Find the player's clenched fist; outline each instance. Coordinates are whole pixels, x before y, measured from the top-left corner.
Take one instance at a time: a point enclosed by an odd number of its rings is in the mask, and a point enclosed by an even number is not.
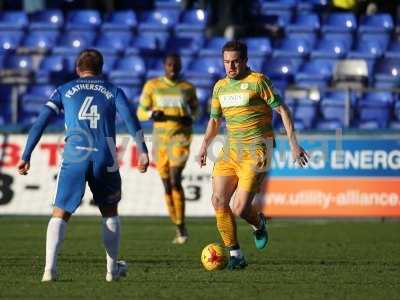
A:
[[[19,174],[23,175],[27,175],[30,168],[30,163],[22,160],[21,161],[18,165],[18,170]]]

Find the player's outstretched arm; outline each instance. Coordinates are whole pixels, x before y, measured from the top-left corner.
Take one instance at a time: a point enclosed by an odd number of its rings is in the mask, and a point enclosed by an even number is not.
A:
[[[208,146],[209,146],[217,134],[218,134],[221,122],[220,119],[210,118],[207,127],[203,141],[197,158],[200,166],[201,167],[206,165],[207,151]]]
[[[283,104],[273,109],[279,113],[281,117],[288,137],[293,159],[296,163],[297,161],[301,167],[305,167],[308,162],[308,155],[304,149],[298,145],[298,143],[294,128],[293,120],[290,111],[286,105]]]
[[[20,162],[18,165],[18,172],[22,175],[27,175],[30,167],[30,161],[31,155],[35,147],[39,141],[43,133],[49,122],[51,117],[56,115],[55,111],[46,105],[45,104],[44,108],[35,122],[29,132],[28,137],[22,157]]]

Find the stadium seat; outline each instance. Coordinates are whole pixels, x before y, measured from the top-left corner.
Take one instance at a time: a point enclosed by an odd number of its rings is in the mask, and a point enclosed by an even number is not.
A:
[[[21,31],[0,31],[0,53],[4,53],[11,52],[17,49],[20,44],[21,41],[23,36],[23,32]]]
[[[0,31],[13,30],[22,30],[26,28],[29,23],[28,17],[26,13],[23,11],[0,11]]]
[[[223,37],[214,37],[205,41],[204,47],[199,51],[199,56],[202,57],[218,57],[218,59],[221,55],[221,50],[223,46],[228,40]]]
[[[297,85],[304,86],[311,86],[324,87],[329,84],[332,77],[333,71],[336,64],[336,59],[313,59],[306,63],[305,63],[295,75],[295,81]]]
[[[372,15],[362,16],[359,26],[359,32],[364,33],[389,33],[393,30],[394,26],[393,21],[391,15],[387,14],[376,14]]]
[[[328,120],[330,121],[322,120],[318,120],[315,125],[315,128],[319,130],[335,130],[343,127],[343,123],[339,122],[341,121],[333,120]]]
[[[143,78],[140,76],[133,76],[121,77],[117,77],[113,78],[109,76],[109,80],[114,84],[121,87],[126,86],[132,88],[134,87],[140,90],[143,84]]]
[[[182,7],[182,1],[180,0],[155,0],[154,3],[155,1],[154,5],[156,9],[175,10],[180,10]]]
[[[308,56],[313,46],[309,41],[303,38],[293,38],[289,37],[284,39],[280,42],[280,44],[273,52],[273,57],[303,57]]]
[[[298,101],[296,109],[294,113],[294,117],[296,120],[300,120],[303,124],[304,125],[304,129],[308,129],[312,128],[317,117],[317,104],[314,102],[309,101],[305,100],[306,101]]]
[[[33,51],[46,52],[52,50],[52,49],[55,45],[59,36],[59,34],[57,30],[43,30],[45,31],[39,30],[35,30],[28,33],[21,44],[21,47],[24,48],[28,49],[29,51]]]
[[[311,53],[311,58],[315,59],[316,58],[341,58],[345,57],[351,46],[350,42],[344,38],[328,36],[323,38],[318,42],[316,47]]]
[[[199,58],[195,60],[190,64],[186,73],[187,76],[196,77],[194,76],[203,77],[207,77],[209,76],[218,77],[224,74],[222,62],[222,60],[218,58],[214,58],[208,57],[206,58]]]
[[[30,123],[34,121],[34,120],[40,113],[43,109],[43,105],[47,102],[51,94],[54,90],[55,86],[51,85],[32,85],[27,89],[26,93],[22,95],[20,102],[22,120],[19,120],[23,123]]]
[[[370,101],[366,99],[361,99],[358,103],[357,110],[358,108],[358,118],[361,122],[365,122],[374,121],[378,123],[379,128],[383,128],[387,127],[389,120],[391,120],[391,105],[387,103],[381,102],[375,101],[377,102]]]
[[[36,73],[36,80],[42,83],[45,82],[49,82],[53,80],[60,79],[57,81],[61,81],[64,79],[65,75],[65,64],[64,57],[61,55],[51,55],[43,58],[43,59],[40,63],[38,71]]]
[[[285,31],[288,33],[299,32],[315,32],[319,30],[320,28],[320,24],[319,17],[317,14],[309,13],[311,14],[305,13],[301,13],[297,15],[296,16],[293,22],[292,22],[285,27]]]
[[[57,30],[61,28],[64,24],[64,17],[62,11],[58,9],[49,9],[48,10],[44,10],[33,12],[30,16],[29,30]]]
[[[389,128],[395,130],[400,130],[400,121],[391,121],[389,124]]]
[[[124,92],[129,101],[134,103],[138,103],[140,97],[141,89],[141,85],[119,85],[118,83],[118,85]],[[116,84],[115,81],[114,84]]]
[[[198,38],[182,37],[172,37],[168,39],[168,40],[165,47],[165,51],[170,53],[172,52],[185,55],[195,55],[203,44],[203,40]]]
[[[262,4],[262,10],[265,11],[269,12],[270,11],[289,11],[295,8],[296,4],[297,4],[297,0],[271,0],[267,1],[263,1]]]
[[[109,75],[110,80],[121,79],[129,77],[141,77],[145,74],[146,70],[145,62],[144,61],[141,57],[135,56],[125,56],[117,61],[116,66],[113,71],[110,72]]]
[[[272,51],[271,43],[269,39],[270,38],[262,37],[249,37],[244,39],[244,41],[246,44],[248,48],[248,56],[251,58],[264,58],[269,55]]]
[[[116,55],[124,51],[130,44],[132,37],[131,32],[127,31],[119,32],[121,31],[113,31],[111,32],[103,32],[98,38],[96,42],[95,47],[97,48],[104,54]]]
[[[375,87],[385,88],[389,88],[398,86],[399,77],[400,73],[400,59],[385,58],[377,61],[375,65],[374,74],[374,83]]]
[[[263,65],[265,60],[262,58],[258,58],[250,56],[249,60],[248,60],[247,64],[250,68],[252,70],[256,72],[261,72],[262,68]]]
[[[144,11],[139,14],[139,20],[138,31],[142,33],[142,32],[147,31],[167,31],[171,29],[178,21],[179,16],[179,12],[168,10],[155,10],[151,11]]]
[[[103,74],[108,75],[113,69],[114,71],[114,67],[118,58],[117,55],[104,55],[103,53]]]
[[[73,10],[75,11],[70,11],[67,15],[65,28],[70,31],[73,30],[77,31],[78,30],[96,30],[100,26],[102,21],[100,14],[97,10]]]
[[[356,18],[353,13],[343,12],[334,12],[336,13],[331,13],[323,22],[321,29],[322,32],[353,32],[357,27],[357,23]]]
[[[273,58],[269,57],[265,62],[262,69],[263,73],[272,79],[276,87],[278,87],[278,80],[284,80],[285,83],[291,82],[293,81],[293,77],[296,73],[301,65],[302,61],[301,59],[289,58]],[[280,84],[285,85],[282,81]]]
[[[125,55],[131,55],[148,54],[157,53],[158,49],[158,41],[156,36],[152,35],[140,35],[133,37],[129,46],[130,47],[127,47],[125,51]]]
[[[33,64],[32,57],[28,55],[11,55],[5,60],[4,64],[4,68],[8,70],[13,70],[11,71],[19,72],[21,76],[25,75],[29,75],[33,70]]]
[[[12,118],[12,107],[11,103],[12,85],[6,84],[0,84],[0,125],[5,125],[11,122]]]
[[[385,57],[387,58],[396,59],[400,59],[400,41],[398,40],[394,40],[392,41],[391,41],[385,53]]]
[[[91,47],[93,46],[96,34],[94,31],[70,31],[72,32],[67,32],[61,36],[60,40],[57,46],[53,48],[53,54],[71,55],[75,55],[79,53],[82,49]]]
[[[315,45],[318,40],[318,37],[316,33],[314,32],[289,32],[285,34],[285,38],[288,39],[301,39],[306,41],[311,45]]]
[[[396,118],[396,119],[400,121],[400,102],[398,99],[395,103],[394,108],[394,114]]]
[[[373,120],[371,121],[360,121],[356,123],[358,129],[374,130],[383,128],[385,128],[380,126],[379,122]]]
[[[102,32],[111,31],[130,31],[137,27],[137,18],[135,12],[132,10],[124,10],[122,11],[114,11],[108,14],[105,19],[101,27]]]
[[[346,108],[345,101],[336,101],[328,98],[326,99],[322,99],[320,103],[320,111],[324,121],[336,121],[340,122],[341,127],[343,127],[345,123],[346,119]]]
[[[194,10],[187,10],[183,12],[180,18],[179,23],[175,25],[175,35],[180,37],[187,36],[193,37],[197,36],[203,37],[203,32],[205,28],[207,20],[207,12],[200,9]]]

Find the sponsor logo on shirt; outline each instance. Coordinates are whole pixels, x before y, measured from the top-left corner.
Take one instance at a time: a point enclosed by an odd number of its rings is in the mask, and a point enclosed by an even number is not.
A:
[[[184,106],[184,100],[182,95],[157,95],[156,100],[157,106],[161,108],[183,108]]]
[[[237,107],[247,105],[249,101],[249,93],[234,93],[230,94],[227,94],[219,96],[219,100],[222,108],[233,107]]]

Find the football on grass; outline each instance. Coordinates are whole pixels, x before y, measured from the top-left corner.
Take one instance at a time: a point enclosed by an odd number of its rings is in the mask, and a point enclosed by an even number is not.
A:
[[[217,270],[221,270],[222,269],[226,266],[228,259],[223,247],[215,242],[204,247],[202,251],[201,257],[201,261],[205,269],[209,271]]]

